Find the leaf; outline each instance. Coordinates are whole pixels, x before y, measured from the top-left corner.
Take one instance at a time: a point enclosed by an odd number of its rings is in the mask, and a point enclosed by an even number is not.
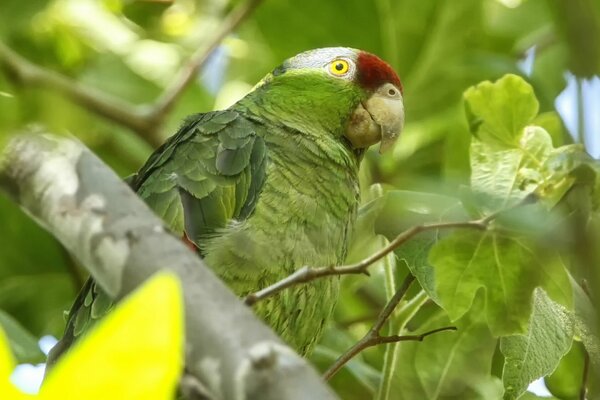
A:
[[[553,0],[548,2],[549,7],[552,11],[556,28],[557,36],[561,39],[568,45],[569,55],[569,69],[577,76],[588,78],[594,75],[600,74],[600,4],[594,0],[571,0],[566,2]]]
[[[562,400],[579,400],[580,390],[583,379],[584,356],[585,352],[583,345],[579,342],[573,342],[571,349],[560,361],[555,371],[544,379],[545,385],[552,394]]]
[[[551,298],[568,307],[572,302],[569,279],[561,258],[545,249],[545,255],[537,251],[535,245],[523,238],[502,236],[497,233],[461,230],[441,239],[431,250],[429,260],[435,269],[436,279],[436,291],[443,307],[453,321],[464,315],[470,308],[477,291],[484,288],[486,303],[485,311],[490,328],[495,337],[525,332],[531,311],[531,297],[535,287],[541,286],[550,294]]]
[[[481,308],[482,302],[478,302],[479,311],[467,315],[456,323],[458,330],[454,332],[442,332],[425,338],[423,342],[402,342],[397,360],[397,375],[393,383],[394,399],[403,400],[436,400],[440,399],[472,400],[476,399],[487,400],[500,399],[502,391],[501,384],[497,378],[490,376],[490,372],[496,341],[491,335],[482,317]],[[449,321],[443,312],[438,312],[418,328],[420,332],[448,325]]]
[[[468,89],[464,95],[466,109],[471,131],[484,140],[492,138],[504,145],[517,147],[523,129],[538,113],[539,105],[531,86],[518,76],[509,74],[494,83],[486,81]]]
[[[534,294],[533,309],[527,333],[523,335],[515,335],[501,338],[500,348],[505,358],[505,362],[502,377],[505,390],[504,398],[510,400],[517,399],[527,388],[530,383],[537,379],[553,372],[562,358],[570,349],[574,332],[573,323],[568,311],[560,305],[552,301],[542,289],[535,289]]]
[[[0,309],[0,324],[6,335],[12,352],[19,363],[40,363],[45,361],[45,356],[38,346],[37,339],[9,314]]]
[[[576,161],[578,149],[571,146],[565,146],[553,150],[551,136],[540,127],[529,126],[524,131],[516,148],[505,148],[475,139],[471,142],[471,183],[473,191],[484,196],[488,203],[487,208],[494,210],[505,207],[509,207],[523,200],[530,194],[534,193],[551,207],[557,203],[575,180],[568,176],[578,163]],[[562,162],[556,162],[560,158]]]
[[[598,318],[598,313],[591,301],[589,297],[577,283],[571,280],[574,294],[574,308],[573,315],[576,334],[581,340],[586,350],[590,356],[590,360],[592,365],[596,370],[600,371],[600,334],[599,330],[600,324]]]
[[[10,381],[10,377],[13,371],[15,365],[15,361],[11,353],[8,339],[5,335],[4,331],[0,327],[0,393],[3,399],[13,400],[30,399],[33,397],[22,393],[16,389],[14,385]]]
[[[383,234],[390,241],[403,231],[415,225],[440,221],[451,221],[468,220],[467,214],[457,198],[433,193],[399,190],[392,190],[385,193],[379,202],[379,208],[375,216],[373,228],[377,234]],[[439,302],[435,291],[435,278],[433,269],[427,258],[431,247],[437,240],[437,232],[423,232],[398,248],[395,252],[400,259],[405,261],[411,271],[432,300]]]
[[[60,335],[64,327],[62,312],[69,307],[75,292],[73,282],[68,272],[65,256],[58,242],[5,197],[0,194],[0,238],[9,240],[1,245],[0,254],[0,308],[17,319],[23,327],[37,337],[47,334]]]
[[[485,203],[484,210],[493,211],[514,205],[533,193],[549,207],[553,207],[571,187],[575,180],[571,175],[584,161],[585,150],[579,145],[567,145],[554,149],[551,135],[541,127],[532,125],[527,126],[537,114],[537,100],[530,85],[519,77],[508,75],[495,83],[485,82],[466,91],[465,95],[467,114],[472,131],[476,136],[471,143],[471,186],[474,193],[480,195]],[[537,118],[538,123],[548,123],[552,121],[551,115],[544,118]]]
[[[109,397],[113,399],[172,399],[183,362],[183,323],[181,290],[177,281],[171,274],[161,273],[152,278],[129,297],[120,303],[113,312],[104,319],[66,354],[51,371],[40,393],[41,397],[46,400],[79,399],[101,400]]]

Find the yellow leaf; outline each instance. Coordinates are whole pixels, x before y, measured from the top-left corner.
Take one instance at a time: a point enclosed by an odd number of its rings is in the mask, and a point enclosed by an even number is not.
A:
[[[10,377],[15,366],[15,362],[10,350],[9,343],[1,327],[0,330],[0,398],[8,400],[19,400],[30,399],[31,396],[24,394],[16,389],[10,381]]]
[[[55,366],[39,394],[45,400],[67,400],[134,399],[155,400],[172,399],[183,362],[183,312],[181,290],[176,277],[167,273],[159,273],[126,299],[78,344]]]

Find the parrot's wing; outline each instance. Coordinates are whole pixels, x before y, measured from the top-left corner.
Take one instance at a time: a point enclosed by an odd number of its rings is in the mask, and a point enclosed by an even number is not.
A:
[[[155,151],[138,173],[125,180],[165,222],[176,235],[185,235],[201,249],[203,239],[216,235],[232,220],[240,221],[246,219],[253,211],[265,179],[267,150],[259,131],[266,128],[256,121],[250,120],[233,110],[226,110],[191,116],[184,123],[177,133]],[[70,311],[64,336],[49,356],[48,365],[52,364],[75,339],[108,311],[113,302],[91,278],[83,288]]]
[[[132,181],[132,187],[176,234],[185,234],[202,249],[202,238],[216,234],[233,219],[239,221],[245,219],[253,210],[265,179],[266,163],[266,148],[263,140],[257,133],[263,126],[242,116],[234,111],[229,110],[193,116],[187,120],[177,134],[156,151]]]

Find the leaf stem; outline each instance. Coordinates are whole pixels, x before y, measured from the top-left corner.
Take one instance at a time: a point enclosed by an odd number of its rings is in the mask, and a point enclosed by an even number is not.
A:
[[[389,322],[390,329],[389,330],[390,334],[400,333],[405,327],[408,322],[416,313],[420,308],[429,298],[425,291],[421,290],[418,294],[400,308],[396,314],[396,318],[392,317]],[[382,371],[382,378],[376,399],[379,400],[385,400],[389,399],[392,379],[394,375],[399,348],[399,342],[388,344],[388,348],[386,349]]]

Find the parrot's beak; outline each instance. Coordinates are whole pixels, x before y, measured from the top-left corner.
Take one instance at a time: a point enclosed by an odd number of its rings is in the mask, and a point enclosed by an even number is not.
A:
[[[389,82],[381,86],[364,102],[358,105],[353,114],[346,133],[346,136],[355,148],[365,148],[380,141],[379,153],[383,153],[391,149],[398,138],[404,124],[404,108],[402,95],[399,88]]]

